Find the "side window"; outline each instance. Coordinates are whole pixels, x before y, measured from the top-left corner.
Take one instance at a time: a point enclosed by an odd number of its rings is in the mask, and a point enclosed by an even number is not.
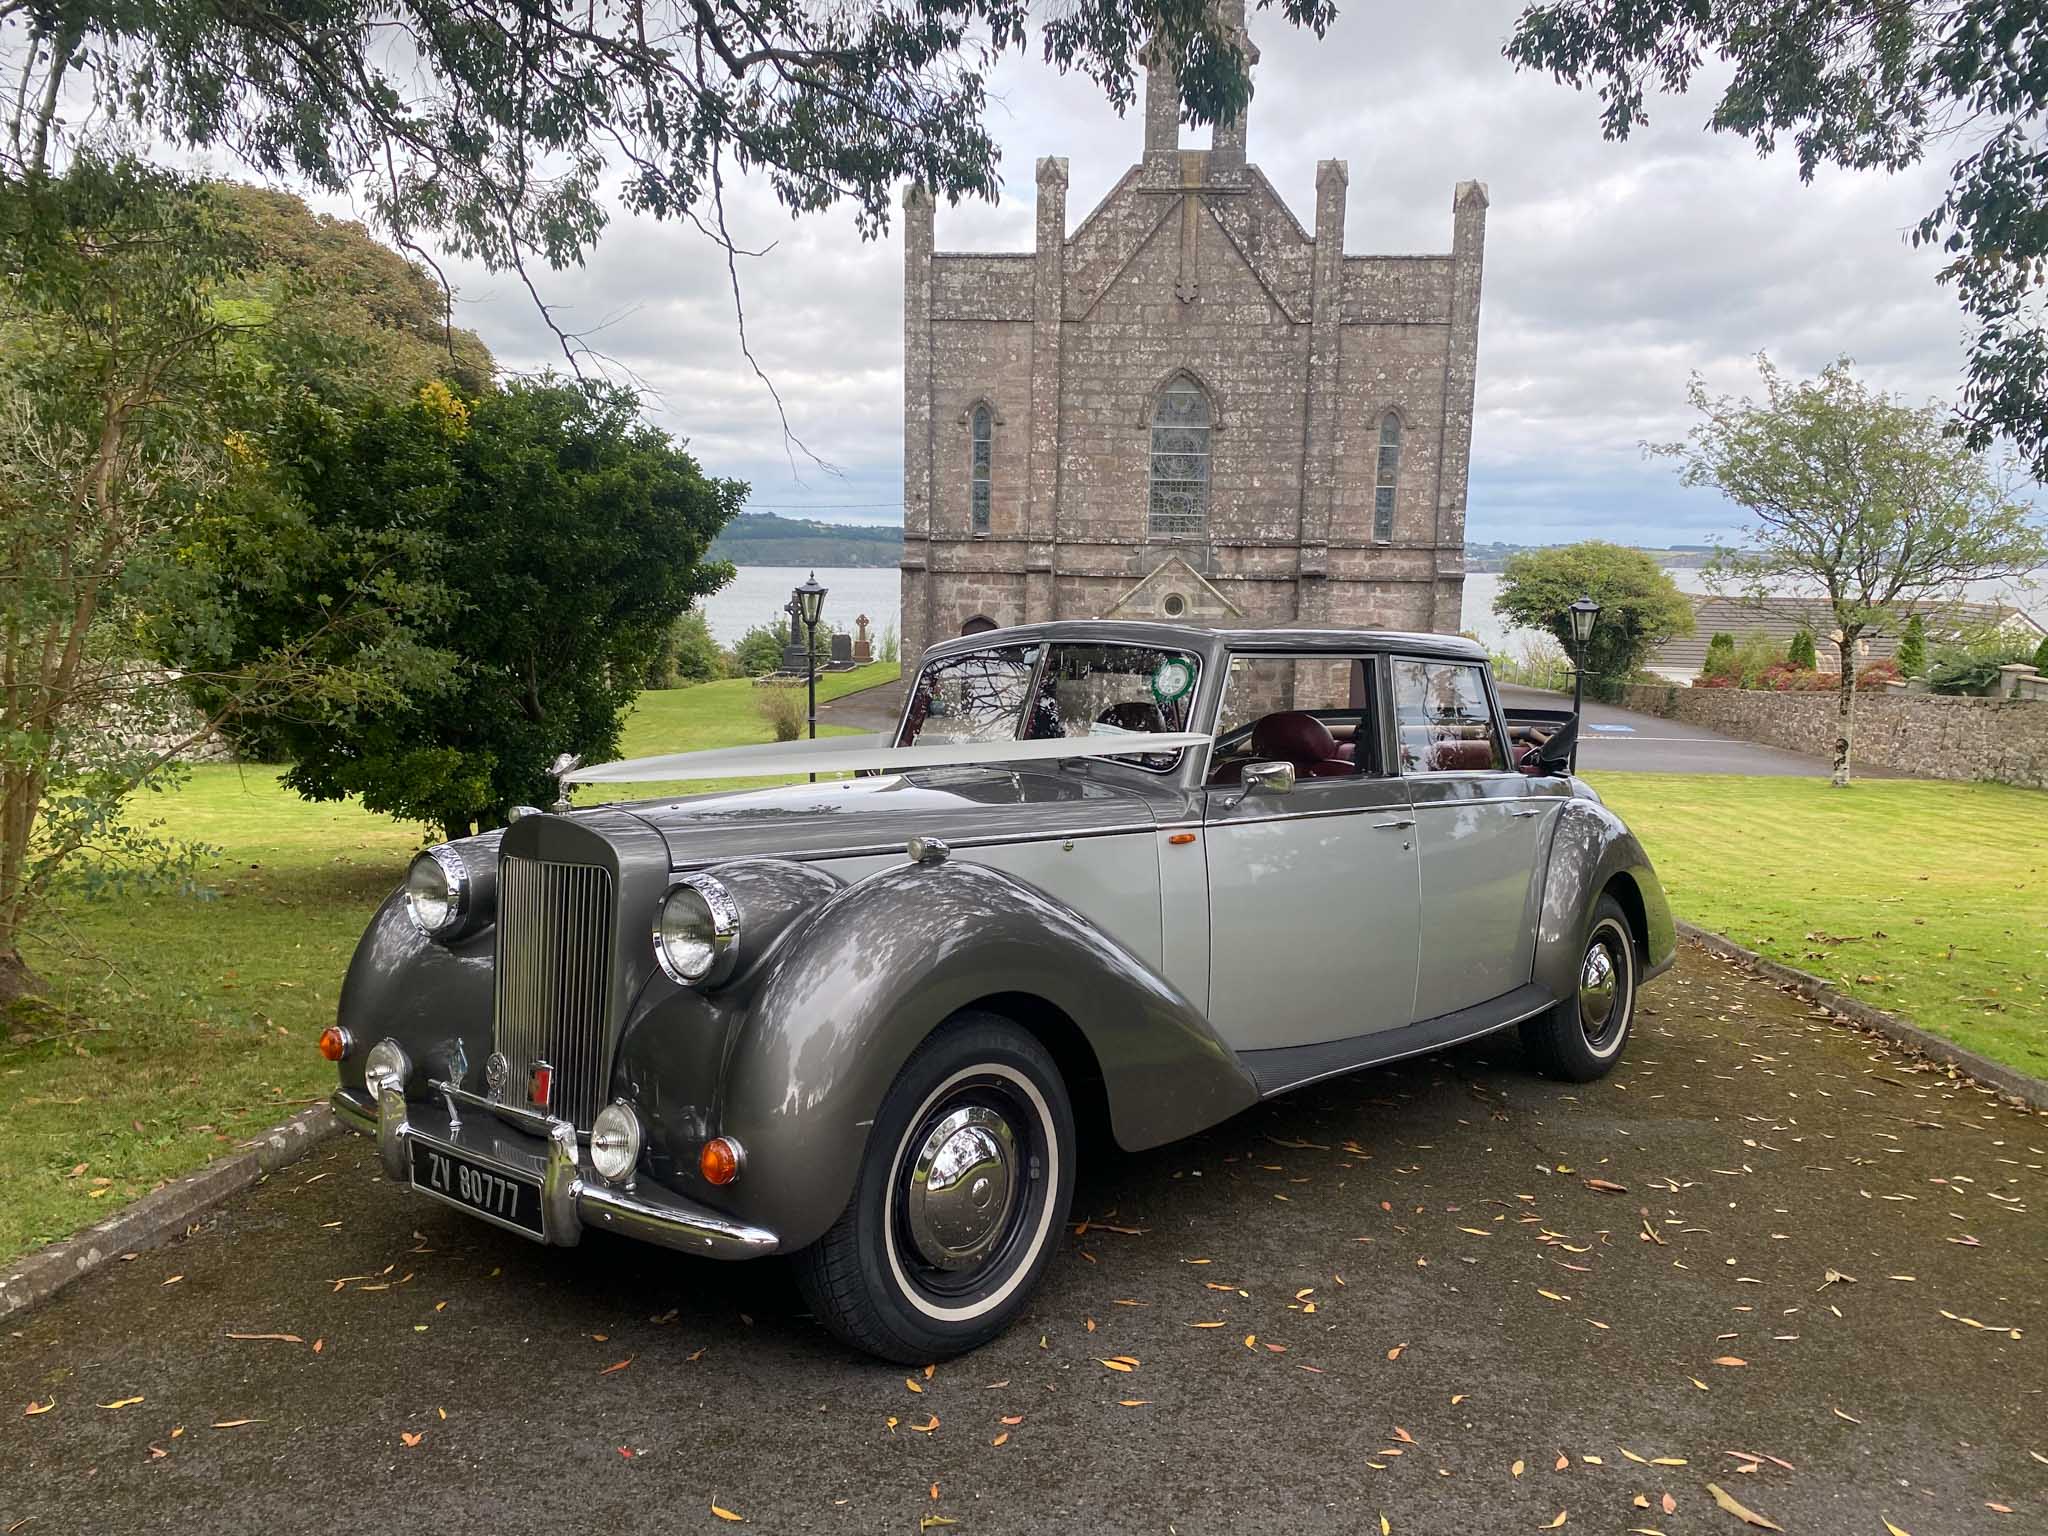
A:
[[[1280,760],[1292,763],[1299,779],[1351,777],[1381,772],[1378,723],[1373,709],[1370,662],[1367,658],[1236,655],[1229,662],[1207,781],[1209,785],[1239,784],[1246,764]]]
[[[1403,773],[1502,771],[1507,766],[1486,691],[1482,668],[1475,664],[1396,660],[1391,666],[1400,768]]]

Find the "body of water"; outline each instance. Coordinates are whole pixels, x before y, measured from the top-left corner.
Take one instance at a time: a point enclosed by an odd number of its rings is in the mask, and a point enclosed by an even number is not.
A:
[[[803,567],[740,566],[732,583],[702,603],[712,633],[721,644],[733,644],[751,627],[768,624],[780,616],[792,589],[812,573]],[[856,615],[867,614],[878,651],[883,630],[894,627],[900,637],[900,573],[893,567],[872,568],[825,568],[814,573],[828,591],[824,607],[825,619],[837,628],[851,633]],[[1499,572],[1473,572],[1465,578],[1462,627],[1476,634],[1492,650],[1510,650],[1516,643],[1515,633],[1492,610],[1503,579]],[[2011,603],[2048,625],[2048,572],[2043,572],[2031,583],[1975,583],[1968,595],[1974,601]],[[1681,568],[1670,572],[1682,591],[1708,591],[1704,571]]]

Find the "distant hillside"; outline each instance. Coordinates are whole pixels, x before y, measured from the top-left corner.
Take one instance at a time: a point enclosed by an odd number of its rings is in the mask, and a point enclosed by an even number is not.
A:
[[[709,555],[740,565],[843,567],[894,567],[902,560],[903,542],[901,527],[834,524],[811,520],[785,518],[773,513],[742,513],[717,537]]]

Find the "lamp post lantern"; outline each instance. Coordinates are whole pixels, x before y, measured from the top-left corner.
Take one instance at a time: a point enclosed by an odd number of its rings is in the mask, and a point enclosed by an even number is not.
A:
[[[1574,723],[1582,725],[1583,699],[1583,672],[1585,651],[1602,606],[1588,595],[1582,595],[1569,606],[1570,623],[1574,644],[1573,664],[1574,682]],[[1575,732],[1568,770],[1575,773],[1579,739]]]
[[[821,617],[824,600],[828,589],[817,582],[814,571],[792,593],[791,609],[793,617],[800,618],[804,627],[808,698],[808,732],[810,740],[816,739],[816,668],[815,631]],[[814,772],[810,777],[811,782],[815,782]]]

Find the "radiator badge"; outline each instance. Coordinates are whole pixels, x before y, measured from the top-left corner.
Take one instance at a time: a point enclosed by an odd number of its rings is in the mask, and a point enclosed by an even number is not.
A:
[[[509,1060],[503,1052],[493,1052],[487,1059],[485,1073],[489,1099],[495,1102],[502,1101],[504,1087],[509,1074]]]

